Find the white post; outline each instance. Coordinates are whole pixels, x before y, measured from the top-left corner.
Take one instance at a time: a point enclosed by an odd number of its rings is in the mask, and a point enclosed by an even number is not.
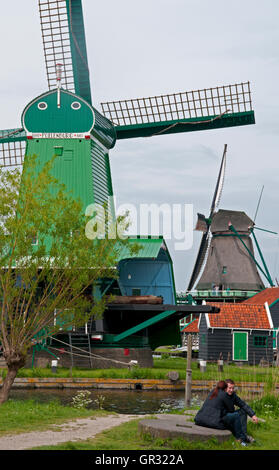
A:
[[[56,373],[57,372],[57,368],[58,362],[57,360],[52,360],[51,363],[51,371],[52,373]]]

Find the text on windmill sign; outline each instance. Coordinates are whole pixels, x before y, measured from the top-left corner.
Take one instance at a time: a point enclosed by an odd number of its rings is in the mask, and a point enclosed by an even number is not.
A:
[[[33,133],[27,134],[27,138],[32,139],[32,138],[37,139],[81,139],[85,138],[89,140],[90,136],[88,133],[69,133],[63,132],[61,133]]]

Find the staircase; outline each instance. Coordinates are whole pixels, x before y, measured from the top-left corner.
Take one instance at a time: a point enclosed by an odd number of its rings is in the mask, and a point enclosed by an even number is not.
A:
[[[71,356],[71,363],[72,367],[79,367],[92,368],[92,357],[90,356],[91,352],[90,339],[90,334],[81,334],[72,332],[68,334],[69,340],[69,345]]]

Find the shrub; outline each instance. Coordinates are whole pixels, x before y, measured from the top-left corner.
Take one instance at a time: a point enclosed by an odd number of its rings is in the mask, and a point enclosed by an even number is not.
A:
[[[89,398],[91,394],[91,392],[87,390],[80,390],[72,399],[72,403],[73,407],[78,409],[85,408],[91,404],[92,402],[93,401]]]
[[[96,399],[94,401],[95,404],[97,405],[98,409],[102,410],[104,409],[103,406],[106,399],[106,397],[102,395],[98,395]]]
[[[256,415],[268,417],[278,417],[279,415],[279,402],[278,397],[272,394],[267,394],[258,399],[254,399],[249,403],[252,409],[255,411]]]

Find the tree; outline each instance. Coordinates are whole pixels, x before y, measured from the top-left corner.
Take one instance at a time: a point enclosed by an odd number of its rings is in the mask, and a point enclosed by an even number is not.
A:
[[[113,278],[117,277],[116,265],[118,249],[125,241],[106,237],[90,239],[85,235],[85,227],[88,220],[83,212],[81,203],[73,199],[63,186],[50,174],[55,157],[44,166],[40,166],[37,157],[26,157],[22,174],[17,170],[0,169],[0,295],[1,299],[0,324],[0,340],[7,365],[7,372],[0,394],[0,404],[8,399],[9,392],[19,369],[24,367],[28,353],[37,334],[48,336],[55,335],[62,323],[66,327],[70,324],[76,326],[84,325],[90,317],[99,317],[105,309],[107,298],[92,301],[92,297],[88,296],[100,278],[108,277]]]

